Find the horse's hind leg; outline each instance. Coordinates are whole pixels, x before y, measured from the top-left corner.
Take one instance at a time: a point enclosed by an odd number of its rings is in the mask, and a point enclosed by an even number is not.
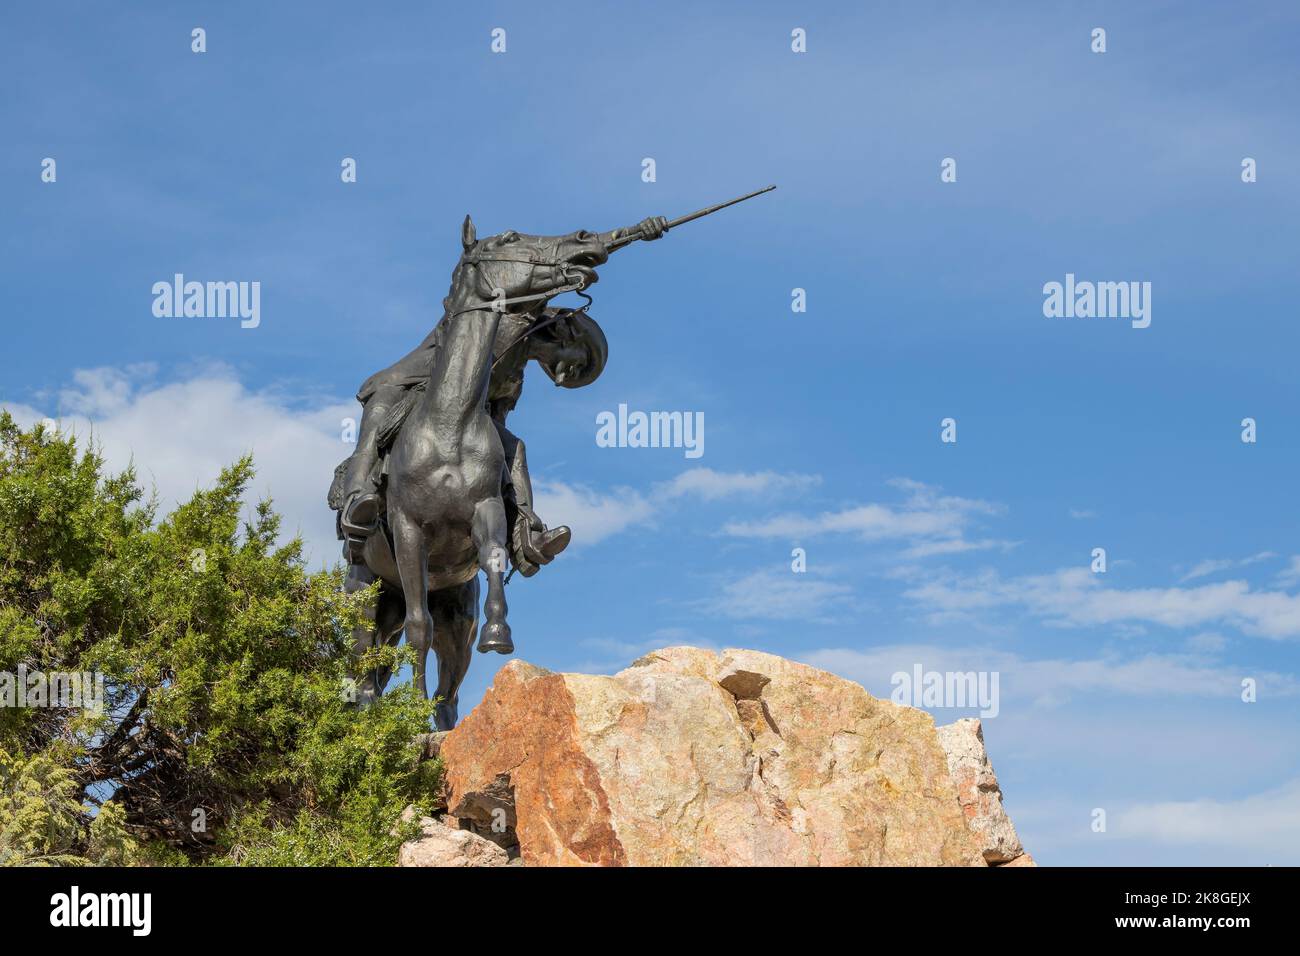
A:
[[[423,697],[428,697],[426,674],[427,655],[432,641],[432,624],[428,608],[428,572],[425,536],[421,528],[399,509],[394,509],[390,503],[389,518],[394,540],[396,562],[398,567],[405,603],[404,629],[407,642],[417,652],[413,669],[414,683]]]
[[[472,535],[480,566],[487,576],[488,592],[484,607],[485,619],[478,645],[479,652],[496,651],[505,655],[514,651],[510,627],[506,621],[507,607],[504,592],[504,578],[507,555],[506,547],[507,535],[504,505],[499,496],[480,501],[476,506],[473,518]]]
[[[353,631],[353,653],[358,659],[368,651],[384,644],[391,644],[401,631],[404,614],[404,604],[401,593],[385,584],[378,593],[375,603],[364,611],[362,620]],[[356,685],[356,702],[364,706],[374,702],[381,694],[391,674],[391,667],[368,671]],[[365,589],[375,580],[375,576],[364,564],[353,563],[343,586],[346,593],[353,594]]]
[[[353,630],[353,656],[358,659],[378,643],[376,620],[382,600],[381,596],[375,603],[364,610],[362,619]],[[375,577],[364,564],[353,563],[345,580],[344,591],[348,594],[354,594],[363,590],[372,584]],[[375,684],[374,672],[365,674],[356,688],[356,702],[364,706],[372,702],[378,695]]]
[[[435,725],[438,730],[452,730],[458,720],[458,692],[469,667],[477,628],[479,584],[476,576],[466,583],[434,592],[429,598],[434,627],[433,645],[437,657],[438,681],[436,696],[440,699],[435,712]]]
[[[374,646],[378,647],[382,644],[393,645],[400,639],[405,617],[405,603],[401,591],[386,585],[381,592],[377,604],[375,618]],[[392,669],[389,665],[376,669],[366,676],[367,680],[371,681],[375,697],[382,694],[392,674]],[[366,686],[364,681],[362,687]]]

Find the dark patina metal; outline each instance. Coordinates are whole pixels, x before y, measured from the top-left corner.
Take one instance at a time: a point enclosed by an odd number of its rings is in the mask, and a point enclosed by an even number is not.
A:
[[[356,653],[397,641],[403,631],[418,655],[413,675],[418,689],[428,696],[425,663],[431,647],[437,658],[437,728],[450,729],[457,720],[457,691],[468,669],[476,636],[479,651],[513,652],[504,588],[509,567],[529,577],[565,549],[572,535],[567,527],[548,529],[535,513],[523,442],[504,426],[518,399],[527,362],[536,361],[558,386],[574,388],[593,382],[605,365],[608,347],[601,328],[586,312],[591,300],[585,293],[612,252],[634,242],[658,239],[672,228],[775,188],[770,187],[671,221],[654,216],[630,228],[552,236],[527,235],[509,231],[479,241],[469,215],[461,226],[463,253],[453,273],[442,319],[415,351],[364,382],[357,396],[364,408],[356,452],[337,468],[329,499],[350,566],[346,587],[352,593],[380,580],[378,599],[354,637]],[[378,671],[366,674],[357,691],[363,704],[379,695],[391,674]],[[572,291],[588,299],[580,309],[551,308],[550,299]],[[487,578],[483,626],[479,628],[479,571]]]

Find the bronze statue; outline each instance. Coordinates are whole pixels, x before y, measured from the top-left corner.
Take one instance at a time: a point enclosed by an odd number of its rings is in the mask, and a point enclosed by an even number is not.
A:
[[[368,622],[353,635],[357,653],[405,635],[418,654],[413,677],[426,697],[425,662],[431,646],[438,660],[436,725],[443,730],[456,725],[458,689],[468,669],[478,624],[479,570],[485,573],[488,590],[478,651],[513,652],[504,591],[507,564],[529,577],[565,549],[572,535],[567,526],[548,529],[535,512],[523,443],[504,424],[520,396],[526,363],[536,361],[557,385],[576,389],[595,380],[605,366],[608,345],[599,325],[587,313],[590,288],[610,253],[635,241],[659,239],[670,229],[776,187],[767,188],[674,220],[652,217],[631,228],[553,236],[524,235],[511,230],[479,241],[469,215],[462,225],[462,256],[454,271],[443,318],[418,347],[394,365],[368,378],[357,393],[364,410],[356,452],[337,468],[329,499],[350,566],[346,590],[359,591],[378,579],[383,583]],[[379,695],[391,674],[372,671],[359,685],[359,700],[364,703]],[[548,308],[549,299],[568,292],[579,293],[588,303],[577,309]]]

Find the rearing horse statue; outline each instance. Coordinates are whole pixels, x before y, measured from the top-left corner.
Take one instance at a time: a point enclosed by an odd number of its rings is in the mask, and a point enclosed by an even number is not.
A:
[[[579,291],[597,280],[595,269],[609,258],[602,236],[583,231],[562,236],[533,236],[510,231],[479,241],[468,215],[462,228],[463,254],[453,274],[428,383],[411,393],[414,400],[388,453],[387,532],[368,536],[347,580],[348,591],[362,590],[377,577],[382,581],[376,606],[354,636],[357,651],[396,640],[401,630],[417,653],[413,679],[421,693],[428,697],[426,666],[428,651],[434,649],[438,665],[436,726],[450,730],[457,720],[457,692],[470,664],[478,622],[479,570],[486,574],[487,592],[478,651],[514,652],[504,590],[509,535],[502,492],[506,459],[500,435],[487,410],[487,395],[499,325],[504,312],[522,312],[562,292]],[[367,674],[359,689],[363,701],[377,696],[389,674]]]
[[[526,235],[510,231],[479,241],[469,215],[462,226],[463,253],[455,269],[442,320],[426,342],[433,351],[430,371],[387,416],[381,428],[387,450],[386,523],[378,512],[379,495],[345,496],[349,463],[339,466],[330,494],[351,566],[345,588],[354,593],[380,580],[378,599],[354,634],[355,652],[395,642],[403,631],[416,653],[413,680],[427,698],[426,662],[430,648],[436,652],[437,668],[435,725],[449,731],[457,721],[458,691],[468,669],[478,628],[479,570],[488,580],[479,652],[513,653],[504,587],[509,541],[503,485],[508,483],[505,447],[487,404],[502,316],[527,325],[524,338],[552,323],[540,307],[555,295],[590,287],[610,253],[638,240],[656,239],[672,228],[776,188],[769,187],[673,220],[653,216],[634,227],[598,234],[582,231],[560,236]],[[547,532],[534,543],[533,557],[545,562],[567,544],[568,528]],[[392,674],[384,669],[366,674],[357,690],[362,704],[377,697]],[[552,377],[561,385],[569,372],[561,371]],[[355,471],[371,472],[364,457]],[[576,318],[584,310],[557,310]]]

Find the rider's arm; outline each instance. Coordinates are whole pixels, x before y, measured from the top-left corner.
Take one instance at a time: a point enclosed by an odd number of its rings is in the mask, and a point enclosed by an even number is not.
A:
[[[662,237],[667,231],[667,220],[663,217],[650,217],[635,226],[615,229],[597,236],[601,243],[607,246],[618,240],[630,237],[646,241],[651,241]]]

